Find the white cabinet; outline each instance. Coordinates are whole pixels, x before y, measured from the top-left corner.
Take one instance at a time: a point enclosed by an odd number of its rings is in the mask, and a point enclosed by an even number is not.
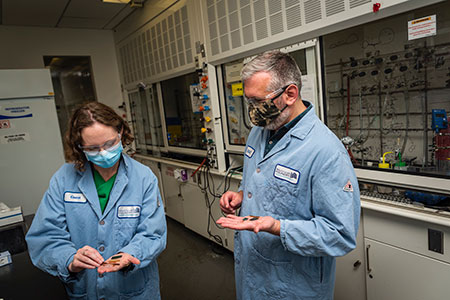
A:
[[[450,274],[450,265],[447,263],[382,243],[369,239],[365,239],[367,254],[367,266],[368,270],[366,279],[367,285],[367,300],[386,300],[390,299],[401,300],[441,300],[450,298],[450,286],[449,282]]]
[[[361,215],[360,227],[357,236],[357,245],[355,249],[343,257],[338,257],[336,260],[336,277],[334,295],[334,300],[366,300],[366,293],[364,253],[364,239],[363,235],[364,231],[363,221],[362,220],[363,216]]]
[[[184,207],[183,198],[181,193],[180,184],[174,177],[174,170],[177,168],[169,165],[163,164],[162,163],[161,172],[162,183],[163,187],[165,200],[166,207],[165,205],[166,214],[170,217],[174,219],[183,224],[184,224]]]
[[[448,227],[418,220],[365,209],[364,214],[364,241],[366,249],[366,276],[367,300],[387,300],[391,299],[400,300],[437,300],[450,299],[450,286],[449,282],[450,274],[450,228]],[[440,243],[443,253],[429,250],[429,230],[441,233]]]
[[[198,186],[190,183],[179,183],[181,190],[181,195],[183,199],[184,205],[184,225],[188,228],[197,233],[209,239],[208,231],[207,233],[208,212],[206,206],[205,198],[204,193],[202,193]]]

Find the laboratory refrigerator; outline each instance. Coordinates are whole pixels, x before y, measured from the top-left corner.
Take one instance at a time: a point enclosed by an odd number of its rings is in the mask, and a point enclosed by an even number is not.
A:
[[[30,69],[26,70],[0,70],[0,189],[1,193],[0,200],[10,207],[21,206],[24,215],[34,214],[36,211],[43,196],[48,187],[51,177],[64,162],[63,146],[60,133],[50,72],[48,69]]]

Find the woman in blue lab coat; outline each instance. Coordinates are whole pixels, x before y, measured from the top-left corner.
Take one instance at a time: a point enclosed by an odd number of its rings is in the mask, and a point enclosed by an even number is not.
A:
[[[70,162],[63,165],[53,176],[26,237],[32,262],[39,268],[59,278],[64,282],[67,292],[71,299],[160,299],[158,269],[156,259],[166,246],[166,221],[156,177],[149,168],[132,159],[122,152],[123,145],[129,145],[133,141],[128,124],[109,107],[96,101],[82,106],[75,111],[71,119],[65,141],[66,160]]]

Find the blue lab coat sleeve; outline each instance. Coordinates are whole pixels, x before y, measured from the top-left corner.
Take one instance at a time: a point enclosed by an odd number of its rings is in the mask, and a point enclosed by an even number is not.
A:
[[[326,160],[311,180],[313,218],[309,220],[281,220],[280,235],[282,243],[286,250],[302,256],[342,256],[356,247],[356,236],[359,224],[360,205],[359,200],[359,190],[356,178],[347,153],[338,150],[333,156]]]
[[[33,263],[38,267],[59,278],[65,282],[76,279],[76,275],[69,272],[67,268],[76,253],[77,249],[71,240],[67,227],[63,200],[62,199],[64,182],[64,177],[57,175],[62,171],[63,167],[52,178],[48,189],[45,194],[34,218],[33,223],[26,236],[30,257]]]

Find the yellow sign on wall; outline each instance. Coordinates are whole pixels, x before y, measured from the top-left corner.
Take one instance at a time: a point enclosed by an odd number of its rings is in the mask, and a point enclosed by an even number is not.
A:
[[[243,84],[241,81],[240,83],[236,83],[232,84],[232,96],[234,97],[243,96]]]

